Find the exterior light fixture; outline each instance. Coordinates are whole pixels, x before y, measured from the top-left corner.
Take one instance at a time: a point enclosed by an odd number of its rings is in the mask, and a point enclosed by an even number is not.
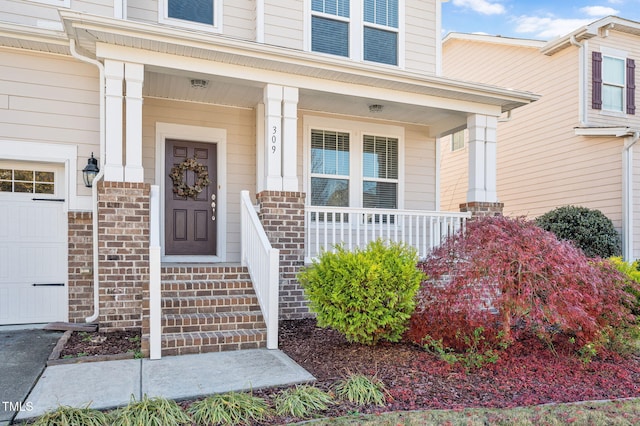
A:
[[[369,106],[369,111],[372,113],[378,113],[382,111],[383,109],[383,105],[379,104],[372,104],[370,105]]]
[[[190,82],[192,88],[197,89],[203,89],[207,87],[209,83],[209,81],[204,79],[191,79]]]
[[[88,163],[83,170],[83,179],[86,187],[91,188],[94,180],[99,171],[98,162],[94,157],[92,152],[90,159],[88,159]]]

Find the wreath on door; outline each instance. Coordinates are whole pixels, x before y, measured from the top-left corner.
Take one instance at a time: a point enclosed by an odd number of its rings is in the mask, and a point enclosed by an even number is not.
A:
[[[201,164],[194,158],[188,158],[181,163],[173,167],[169,175],[173,182],[173,192],[181,197],[191,198],[196,199],[199,193],[203,191],[211,182],[205,165]],[[195,175],[195,180],[194,185],[191,186],[187,184],[185,177],[185,171],[192,171]]]

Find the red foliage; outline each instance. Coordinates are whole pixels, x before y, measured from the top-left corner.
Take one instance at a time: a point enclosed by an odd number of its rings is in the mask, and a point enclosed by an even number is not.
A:
[[[622,302],[629,296],[622,290],[626,279],[607,262],[597,262],[589,259],[569,242],[558,240],[553,233],[548,232],[521,218],[492,217],[469,222],[464,232],[453,236],[437,249],[419,266],[430,278],[422,283],[416,308],[407,336],[419,345],[427,334],[436,340],[442,339],[445,346],[463,350],[477,327],[484,327],[485,346],[495,346],[497,339],[512,343],[526,334],[532,334],[548,343],[558,342],[558,336],[573,337],[579,347],[602,338],[604,333],[623,324],[632,318]]]

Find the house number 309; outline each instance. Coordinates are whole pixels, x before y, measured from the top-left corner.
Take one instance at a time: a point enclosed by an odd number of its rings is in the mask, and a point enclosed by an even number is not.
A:
[[[272,128],[271,143],[271,150],[273,154],[275,154],[277,150],[277,140],[278,128],[277,126],[273,126]]]

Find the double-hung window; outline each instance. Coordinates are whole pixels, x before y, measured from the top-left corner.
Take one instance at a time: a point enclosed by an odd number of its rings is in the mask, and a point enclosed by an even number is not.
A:
[[[167,24],[194,29],[221,32],[222,14],[222,0],[158,0],[159,8],[159,21]]]
[[[310,139],[309,172],[309,193],[310,204],[314,206],[378,208],[383,209],[401,209],[399,182],[400,173],[401,131],[392,126],[393,130],[389,132],[385,126],[379,126],[380,132],[370,130],[372,124],[356,123],[345,124],[341,120],[337,120],[336,126],[331,129],[332,120],[308,119],[315,122],[309,128]]]
[[[626,58],[626,53],[614,51],[610,55],[608,51],[602,52],[593,51],[592,56],[592,108],[594,109],[618,113],[635,114],[635,63],[634,59]]]
[[[355,60],[359,60],[395,65],[399,65],[400,14],[399,0],[311,0],[310,45],[310,51],[345,57]]]
[[[350,0],[312,0],[311,35],[311,50],[317,52],[326,53],[340,56],[349,57],[350,51],[349,46],[350,4]]]
[[[364,21],[363,44],[363,57],[365,61],[369,61],[383,63],[391,65],[398,65],[398,0],[364,0]]]

